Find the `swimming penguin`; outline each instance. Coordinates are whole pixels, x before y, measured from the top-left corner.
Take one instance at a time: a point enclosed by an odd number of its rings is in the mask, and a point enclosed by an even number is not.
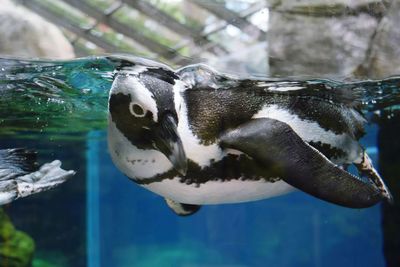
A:
[[[363,126],[365,122],[362,111],[373,111],[399,104],[399,77],[393,77],[383,81],[364,81],[352,83],[345,83],[328,80],[297,80],[251,79],[222,74],[204,65],[192,65],[175,70],[161,63],[133,56],[111,55],[102,57],[90,57],[67,61],[40,61],[9,59],[0,59],[0,90],[3,94],[1,99],[21,99],[34,88],[33,108],[38,99],[50,106],[45,112],[57,112],[56,120],[46,120],[46,125],[54,125],[58,131],[66,131],[100,129],[108,124],[108,145],[113,162],[121,171],[136,183],[164,197],[168,206],[179,215],[190,215],[206,204],[232,203],[256,200],[277,196],[298,189],[323,200],[347,207],[362,208],[371,206],[384,199],[392,200],[389,192],[364,149],[358,141],[364,134]],[[12,115],[24,118],[24,125],[36,125],[36,118],[26,114],[25,105],[13,105]],[[3,118],[1,129],[15,128],[12,119]],[[69,127],[71,119],[81,122],[80,127]],[[346,170],[353,165],[358,172],[357,177]]]
[[[114,164],[126,175],[136,183],[164,197],[168,205],[179,215],[189,215],[199,210],[201,205],[253,201],[281,195],[292,191],[296,188],[323,200],[350,208],[363,208],[371,206],[384,199],[392,200],[389,191],[374,167],[364,148],[357,142],[364,134],[363,126],[365,122],[356,91],[348,90],[331,81],[311,80],[307,81],[244,79],[220,73],[204,65],[193,65],[174,70],[167,66],[150,60],[138,59],[134,61],[126,61],[115,75],[109,96],[108,140],[109,150]],[[346,170],[351,165],[356,166],[359,176],[354,175]]]
[[[48,190],[64,182],[73,175],[76,173],[73,171],[66,171],[60,168],[61,162],[57,160],[45,164],[39,167],[36,161],[36,153],[33,151],[20,148],[16,149],[0,149],[0,206],[11,202],[17,199]]]

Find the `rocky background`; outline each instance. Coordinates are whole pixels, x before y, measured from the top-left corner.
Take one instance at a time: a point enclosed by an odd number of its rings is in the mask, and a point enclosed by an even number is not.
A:
[[[56,59],[67,58],[73,58],[75,54],[72,46],[57,27],[42,18],[34,13],[20,6],[17,6],[9,0],[0,0],[0,55],[24,57],[52,58]]]
[[[307,75],[315,77],[332,77],[381,78],[400,73],[400,48],[399,44],[400,38],[400,31],[398,26],[400,19],[400,1],[342,0],[333,1],[323,0],[303,0],[293,1],[289,0],[275,1],[268,1],[270,8],[270,23],[268,35],[270,75],[275,76],[302,76]]]

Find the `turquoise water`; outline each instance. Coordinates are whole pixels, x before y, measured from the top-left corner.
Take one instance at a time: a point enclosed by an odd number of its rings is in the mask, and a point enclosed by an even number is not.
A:
[[[39,150],[40,162],[45,162],[56,158],[62,160],[64,169],[75,169],[78,174],[64,184],[53,190],[19,200],[5,207],[16,227],[30,235],[36,241],[36,252],[33,266],[75,266],[102,267],[115,266],[316,266],[385,266],[384,243],[382,223],[382,204],[362,210],[344,208],[327,203],[300,192],[261,201],[240,204],[205,206],[195,215],[183,218],[175,215],[166,205],[162,198],[136,185],[119,172],[112,163],[107,151],[106,134],[104,130],[107,95],[115,64],[101,57],[94,60],[80,60],[67,64],[61,62],[33,68],[16,68],[17,61],[9,61],[8,69],[0,73],[0,88],[4,98],[0,102],[2,123],[1,132],[4,137],[0,142],[1,147],[27,147]],[[370,83],[365,83],[366,107],[373,109],[378,103],[383,109],[397,102],[398,81],[392,79],[380,86],[384,93],[376,93]],[[367,133],[362,141],[374,163],[378,163],[378,127],[374,124],[367,126]],[[32,108],[31,113],[25,111],[27,106]],[[30,92],[32,97],[22,98]],[[53,87],[43,81],[58,85]],[[49,91],[43,92],[44,86]]]

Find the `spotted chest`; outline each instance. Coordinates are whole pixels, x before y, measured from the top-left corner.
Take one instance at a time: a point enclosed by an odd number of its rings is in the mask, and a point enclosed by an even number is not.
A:
[[[167,158],[161,153],[152,149],[141,149],[132,145],[130,141],[123,135],[118,130],[113,123],[110,123],[108,137],[109,149],[111,156],[119,169],[126,175],[139,184],[146,185],[174,178],[178,178],[180,183],[197,187],[210,181],[215,181],[222,182],[234,180],[248,181],[257,181],[274,182],[278,180],[278,176],[273,167],[263,166],[257,163],[249,157],[243,154],[235,154],[234,151],[224,152],[220,149],[220,154],[216,155],[210,154],[203,162],[207,160],[207,164],[200,165],[195,158],[188,158],[188,169],[185,176],[180,175],[173,167]]]

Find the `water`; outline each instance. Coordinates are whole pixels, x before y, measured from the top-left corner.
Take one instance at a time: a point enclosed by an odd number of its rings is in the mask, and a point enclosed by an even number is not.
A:
[[[380,222],[380,206],[364,210],[352,210],[325,203],[300,192],[262,201],[228,205],[206,206],[197,214],[187,218],[179,218],[165,207],[163,199],[137,187],[132,188],[129,181],[122,175],[115,177],[116,169],[107,165],[110,159],[101,152],[100,163],[106,171],[102,171],[100,188],[107,188],[105,193],[99,198],[100,218],[99,222],[100,232],[100,260],[103,266],[339,266],[384,266],[384,260],[381,248],[383,243]],[[105,148],[105,143],[101,142],[101,147]]]
[[[105,57],[95,57],[63,62],[27,61],[4,59],[0,61],[0,111],[2,140],[0,147],[26,147],[38,149],[41,163],[56,158],[63,161],[64,168],[77,170],[77,175],[63,185],[50,191],[19,200],[5,207],[16,227],[30,235],[37,242],[33,266],[119,266],[385,266],[383,227],[381,221],[384,215],[380,204],[368,209],[357,210],[340,207],[322,201],[300,192],[265,200],[240,204],[205,206],[196,214],[185,218],[179,217],[169,210],[162,198],[134,184],[120,173],[112,163],[108,153],[105,133],[108,91],[111,85],[113,75],[123,60],[111,60]],[[345,99],[347,91],[357,95],[366,112],[386,109],[386,116],[393,116],[399,101],[400,82],[396,76],[382,81],[365,81],[348,83],[320,80],[338,90],[337,98]],[[382,140],[378,140],[378,125],[367,125],[367,133],[362,142],[376,165],[378,161],[378,142],[382,147]]]
[[[0,80],[0,89],[1,99],[0,104],[1,134],[12,134],[16,131],[24,131],[28,129],[35,131],[57,132],[56,136],[65,133],[80,133],[105,128],[108,96],[114,74],[129,56],[120,55],[113,57],[91,57],[68,61],[32,61],[12,59],[1,59]],[[393,76],[384,80],[344,82],[329,80],[317,80],[307,79],[312,83],[320,83],[329,84],[337,93],[331,95],[333,100],[350,101],[355,97],[362,102],[363,109],[367,111],[381,110],[389,107],[393,109],[400,101],[399,89],[400,77]],[[318,89],[312,94],[319,94]],[[278,79],[267,79],[273,81]]]

